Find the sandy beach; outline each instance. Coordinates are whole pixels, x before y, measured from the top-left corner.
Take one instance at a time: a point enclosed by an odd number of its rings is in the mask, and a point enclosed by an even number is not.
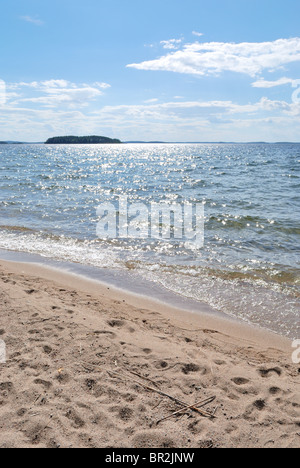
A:
[[[231,321],[184,312],[112,289],[85,279],[35,265],[9,263],[0,261],[1,324],[0,337],[7,345],[7,364],[0,364],[0,447],[70,448],[79,447],[182,448],[281,447],[300,448],[300,427],[299,366],[292,363],[291,341],[273,334]],[[194,404],[198,409],[184,409]]]

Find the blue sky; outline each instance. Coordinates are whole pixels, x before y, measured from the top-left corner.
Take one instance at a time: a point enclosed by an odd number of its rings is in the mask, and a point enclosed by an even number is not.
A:
[[[42,141],[51,136],[70,134],[80,135],[97,134],[131,140],[205,141],[300,141],[300,61],[299,0],[209,0],[154,0],[150,2],[138,0],[10,0],[6,2],[2,1],[0,39],[1,64],[0,71],[0,139]]]

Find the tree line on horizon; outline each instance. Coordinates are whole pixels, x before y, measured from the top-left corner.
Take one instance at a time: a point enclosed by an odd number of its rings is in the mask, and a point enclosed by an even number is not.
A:
[[[122,142],[118,139],[112,139],[107,137],[99,136],[85,136],[81,137],[71,136],[66,136],[62,137],[56,137],[50,138],[44,143],[47,144],[121,144]]]

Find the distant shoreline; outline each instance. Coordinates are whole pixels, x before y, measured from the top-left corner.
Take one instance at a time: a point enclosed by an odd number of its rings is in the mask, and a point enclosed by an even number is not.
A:
[[[221,145],[219,144],[226,145],[259,145],[257,144],[264,145],[299,145],[300,142],[221,142],[211,142],[207,141],[191,142],[186,142],[182,141],[176,142],[168,142],[160,141],[162,142],[148,141],[124,141],[119,143],[124,145],[135,144],[166,144],[187,144],[185,145],[192,144],[200,144]],[[46,142],[29,142],[7,141],[0,141],[0,146],[3,145],[44,145]],[[71,144],[73,143],[52,143],[52,145],[62,145]],[[76,143],[79,144],[97,144],[99,145],[104,144],[108,144],[106,143]]]

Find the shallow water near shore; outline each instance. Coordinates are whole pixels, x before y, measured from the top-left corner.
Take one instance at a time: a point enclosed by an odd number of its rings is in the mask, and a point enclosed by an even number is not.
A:
[[[158,303],[192,313],[211,315],[225,319],[232,319],[235,321],[234,317],[230,317],[204,303],[176,294],[160,285],[145,279],[133,272],[104,268],[94,267],[77,263],[62,262],[43,257],[39,255],[0,250],[0,260],[17,263],[22,270],[22,265],[28,265],[41,266],[59,273],[65,273],[73,275],[75,279],[86,279],[95,282],[101,286],[105,286],[109,289],[114,288],[119,291],[131,294],[158,302]]]
[[[156,295],[159,290],[167,291],[180,302],[184,297],[189,302],[205,304],[211,309],[269,329],[292,338],[299,338],[300,280],[300,145],[268,145],[262,144],[240,145],[172,145],[153,145],[91,146],[75,146],[11,145],[0,148],[0,249],[34,254],[61,262],[71,262],[101,270],[101,276],[112,279],[114,271],[118,278],[139,278],[141,284],[145,281],[157,286]],[[170,201],[205,202],[205,247],[194,251],[182,242],[153,240],[137,241],[122,239],[98,239],[96,233],[97,216],[95,211],[100,204],[125,195],[133,202]]]

